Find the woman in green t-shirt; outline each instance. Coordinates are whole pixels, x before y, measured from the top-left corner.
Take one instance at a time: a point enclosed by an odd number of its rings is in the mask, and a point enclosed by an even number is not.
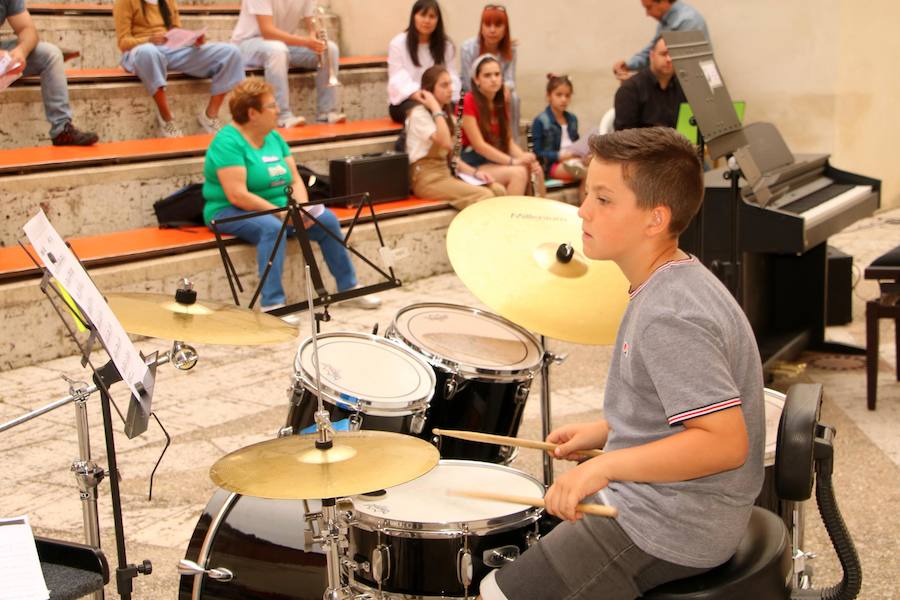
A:
[[[229,102],[233,123],[224,127],[217,133],[209,147],[205,158],[203,195],[205,199],[204,218],[207,224],[214,220],[286,206],[285,187],[291,185],[297,202],[306,203],[308,196],[288,146],[276,129],[278,109],[271,86],[259,78],[250,78],[235,87]],[[328,267],[337,282],[338,292],[356,287],[356,275],[347,250],[339,240],[343,238],[339,222],[333,212],[325,208],[317,215],[314,208],[310,211],[319,223],[307,225],[307,236],[319,244]],[[261,215],[256,217],[228,223],[217,223],[218,230],[256,245],[259,276],[263,275],[282,225],[282,220],[273,215]],[[285,305],[286,298],[281,279],[285,254],[285,244],[279,244],[261,291],[261,309],[270,310]],[[381,303],[376,297],[368,296],[345,301],[361,308],[375,308]]]

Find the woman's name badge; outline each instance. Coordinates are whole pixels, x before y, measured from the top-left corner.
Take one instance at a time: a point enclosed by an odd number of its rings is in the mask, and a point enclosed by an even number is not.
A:
[[[278,164],[277,165],[269,166],[268,171],[270,178],[280,177],[286,175],[287,171],[282,165]]]
[[[265,163],[271,163],[278,162],[282,159],[281,158],[280,156],[262,156],[262,162]]]

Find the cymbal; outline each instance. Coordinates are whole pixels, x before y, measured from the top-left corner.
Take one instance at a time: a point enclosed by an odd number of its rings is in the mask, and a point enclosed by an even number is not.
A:
[[[470,206],[458,214],[451,223],[447,236],[448,255],[456,273],[471,292],[494,311],[521,326],[549,337],[584,344],[610,344],[614,342],[620,321],[628,302],[628,282],[615,263],[589,259],[583,253],[581,220],[576,207],[557,201],[531,197],[508,196],[486,200]],[[575,254],[569,263],[560,262],[556,256],[558,247],[565,242],[572,245]]]
[[[172,295],[147,293],[114,293],[107,296],[110,307],[127,332],[151,337],[190,342],[235,345],[256,345],[287,342],[296,338],[298,331],[277,318],[267,314],[225,304],[199,301],[193,304],[177,303]]]
[[[335,431],[332,449],[322,451],[314,447],[319,434],[294,435],[258,443],[235,451],[218,460],[210,470],[210,477],[215,484],[227,490],[245,495],[274,499],[316,499],[345,497],[399,485],[425,474],[439,462],[439,452],[432,444],[412,436],[387,432],[366,430],[354,432]]]

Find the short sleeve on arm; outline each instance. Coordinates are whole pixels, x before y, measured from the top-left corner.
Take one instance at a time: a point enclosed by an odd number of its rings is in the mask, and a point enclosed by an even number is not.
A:
[[[307,18],[316,16],[315,13],[315,0],[305,0],[305,4],[303,8],[303,17]]]
[[[669,425],[675,425],[688,420],[740,405],[742,401],[724,352],[725,341],[717,338],[718,329],[713,329],[700,322],[685,319],[674,314],[666,314],[654,319],[645,329],[634,349],[640,353],[641,360],[656,390],[667,417]]]
[[[478,113],[477,106],[472,93],[467,91],[463,99],[463,115],[466,116],[466,115],[474,117],[477,121],[478,117]]]
[[[6,9],[6,17],[15,16],[24,12],[26,8],[25,0],[9,0]]]
[[[235,166],[246,166],[246,162],[244,154],[244,146],[238,138],[240,134],[235,131],[224,131],[215,137],[207,152],[207,159],[211,164],[214,171],[224,168]]]
[[[273,9],[271,0],[245,0],[248,12],[253,15],[262,15],[273,16]]]

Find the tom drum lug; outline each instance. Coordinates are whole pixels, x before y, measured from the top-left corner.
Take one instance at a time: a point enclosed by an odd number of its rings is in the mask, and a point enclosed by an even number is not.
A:
[[[459,386],[458,373],[454,372],[448,378],[445,383],[444,388],[444,397],[447,401],[451,399],[455,396]]]
[[[180,575],[206,575],[212,579],[219,581],[226,582],[231,581],[234,577],[233,572],[225,568],[218,568],[204,569],[195,562],[187,559],[181,559],[178,564],[177,570]]]
[[[348,431],[359,431],[362,427],[363,419],[363,415],[358,411],[351,414],[348,418]]]
[[[416,412],[412,417],[411,423],[410,425],[411,433],[418,435],[423,431],[426,421],[426,417],[424,412]]]
[[[529,548],[535,544],[540,540],[541,536],[538,531],[531,531],[526,534],[525,542]]]
[[[457,574],[459,582],[467,589],[472,583],[474,575],[474,570],[472,554],[468,549],[460,549],[457,560]]]
[[[515,402],[519,404],[523,404],[526,402],[530,392],[531,380],[529,379],[528,381],[520,382],[517,386],[515,394]]]
[[[380,544],[374,548],[370,561],[372,578],[381,586],[390,576],[390,548],[384,544]]]

